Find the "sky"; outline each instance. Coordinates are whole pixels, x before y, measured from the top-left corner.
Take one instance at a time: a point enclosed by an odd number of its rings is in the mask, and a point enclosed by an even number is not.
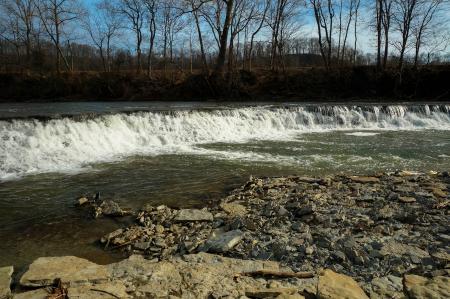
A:
[[[373,1],[367,0],[362,0],[358,21],[359,22],[358,29],[358,36],[357,47],[364,52],[373,54],[376,49],[375,35],[370,25],[373,21],[373,13],[368,9]],[[301,29],[298,34],[299,37],[317,37],[317,30],[315,21],[311,9],[306,9],[298,16],[299,22],[302,24]],[[128,32],[121,40],[123,44],[122,47],[128,47],[133,48],[134,38],[133,32]],[[444,18],[449,20],[444,26],[447,32],[450,34],[450,10],[449,7],[443,12]],[[81,0],[84,4],[91,12],[95,12],[95,6],[96,0]],[[348,43],[352,45],[354,41],[353,34],[349,34]],[[204,28],[205,36],[208,29]],[[390,36],[395,38],[395,32]],[[391,46],[391,52],[396,50]],[[211,32],[208,36],[212,39]],[[266,37],[261,37],[261,39],[266,39]],[[446,50],[449,52],[450,48]],[[425,48],[428,45],[424,45]]]

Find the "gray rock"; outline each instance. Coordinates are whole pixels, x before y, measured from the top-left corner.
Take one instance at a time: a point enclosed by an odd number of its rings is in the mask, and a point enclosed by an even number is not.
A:
[[[237,230],[225,232],[218,231],[214,232],[210,237],[205,243],[202,251],[221,253],[226,252],[230,250],[236,246],[242,239],[244,235],[243,231]]]
[[[179,211],[178,215],[175,217],[175,221],[183,222],[196,221],[213,221],[213,214],[206,210],[194,209],[184,209]]]
[[[11,294],[10,286],[11,284],[11,276],[14,272],[14,268],[11,266],[7,267],[4,267],[0,268],[0,299],[4,299],[8,298]]]

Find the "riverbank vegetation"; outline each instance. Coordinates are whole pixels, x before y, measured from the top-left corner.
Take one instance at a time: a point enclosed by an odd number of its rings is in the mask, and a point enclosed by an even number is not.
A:
[[[0,46],[1,98],[5,100],[98,98],[105,99],[206,99],[211,98],[244,99],[258,97],[270,98],[363,97],[376,98],[381,97],[441,99],[448,94],[443,77],[448,74],[449,54],[448,2],[441,0],[379,0],[375,1],[355,0],[185,0],[181,1],[125,0],[83,2],[79,0],[5,0],[0,2]]]
[[[209,100],[213,99],[234,100],[329,100],[376,100],[380,99],[399,100],[420,100],[441,101],[448,100],[449,88],[446,78],[450,78],[450,67],[445,66],[403,70],[402,81],[399,81],[398,71],[393,69],[377,71],[375,67],[366,67],[360,66],[327,70],[323,68],[306,68],[277,72],[261,70],[251,72],[242,70],[225,74],[223,78],[214,79],[201,73],[194,74],[179,72],[166,76],[162,73],[156,73],[150,78],[144,74],[138,74],[126,72],[85,72],[52,74],[0,73],[0,101],[94,100]]]

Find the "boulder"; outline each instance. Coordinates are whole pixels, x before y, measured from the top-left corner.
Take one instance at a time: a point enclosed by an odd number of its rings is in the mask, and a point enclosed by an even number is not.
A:
[[[341,274],[336,273],[331,270],[327,269],[320,274],[317,291],[317,299],[333,299],[337,298],[348,299],[368,299],[368,297],[360,287],[355,280],[348,276]]]
[[[11,275],[13,274],[14,270],[15,269],[11,266],[7,266],[9,267],[4,267],[0,268],[0,299],[5,299],[10,297],[11,293],[10,287],[11,283]]]
[[[404,289],[410,299],[443,299],[450,298],[450,277],[438,276],[431,279],[416,275],[405,275],[403,281]]]
[[[30,265],[28,271],[24,273],[20,280],[20,285],[27,287],[43,287],[55,284],[54,283],[55,279],[59,278],[64,283],[66,283],[70,286],[89,282],[93,282],[97,283],[107,281],[109,276],[106,266],[101,266],[84,259],[72,256],[64,256],[62,257],[45,257],[39,258]]]
[[[242,239],[244,234],[241,230],[236,230],[224,232],[217,230],[209,238],[202,247],[202,251],[220,253],[226,252],[230,250],[236,246]]]
[[[213,214],[206,210],[194,209],[181,209],[175,219],[175,221],[181,222],[200,221],[213,221]]]

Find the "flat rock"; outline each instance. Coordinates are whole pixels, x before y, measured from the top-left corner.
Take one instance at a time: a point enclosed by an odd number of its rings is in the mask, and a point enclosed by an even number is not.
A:
[[[350,179],[355,182],[358,183],[378,183],[380,182],[379,178],[374,177],[360,176],[351,176]]]
[[[213,214],[206,210],[194,209],[181,209],[175,219],[173,220],[181,222],[198,221],[213,221]]]
[[[69,294],[70,298],[85,299],[97,299],[95,298],[104,299],[127,298],[131,297],[127,294],[125,285],[120,282],[116,281],[114,282],[110,282],[92,285],[81,285],[76,287],[72,287],[68,289]]]
[[[234,247],[242,240],[244,233],[240,230],[235,230],[226,232],[218,231],[214,232],[210,237],[205,243],[203,247],[203,251],[221,253],[228,251]]]
[[[409,299],[445,299],[450,298],[450,277],[438,276],[431,279],[416,275],[405,275],[403,280],[404,288],[407,294]]]
[[[390,241],[383,245],[383,246],[380,251],[380,254],[384,256],[387,255],[393,255],[397,256],[402,255],[414,256],[420,258],[424,258],[429,257],[429,253],[427,251],[423,250],[418,247],[401,243],[394,241]]]
[[[355,280],[348,276],[341,274],[336,273],[331,270],[327,269],[322,272],[322,273],[319,279],[317,291],[317,299],[333,299],[337,298],[354,299],[368,299],[368,297],[360,287]]]
[[[62,257],[43,257],[36,260],[30,265],[28,271],[20,278],[20,284],[25,287],[42,287],[52,285],[57,278],[71,286],[82,283],[93,282],[98,283],[108,280],[108,272],[106,267],[96,264],[84,259],[72,256],[64,256]]]
[[[416,202],[416,199],[414,197],[400,196],[399,199],[400,202],[407,203],[412,203]]]
[[[38,290],[29,291],[21,293],[15,294],[14,293],[13,299],[47,299],[49,295],[49,293],[44,289],[36,289]]]
[[[7,266],[9,267],[4,267],[0,268],[0,299],[4,299],[9,298],[9,297],[11,293],[10,287],[11,283],[11,275],[13,274],[14,270],[15,269],[11,266]]]

